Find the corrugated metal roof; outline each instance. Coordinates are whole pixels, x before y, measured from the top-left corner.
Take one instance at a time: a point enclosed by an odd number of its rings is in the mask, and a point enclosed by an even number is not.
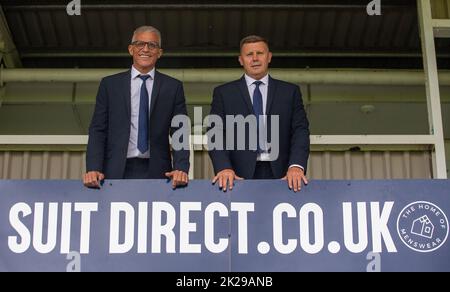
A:
[[[389,7],[384,10],[382,16],[369,17],[364,8],[356,6],[347,7],[343,6],[323,7],[306,6],[270,8],[220,8],[216,9],[190,8],[186,9],[160,6],[155,7],[149,6],[125,6],[100,8],[92,5],[83,7],[82,16],[67,16],[64,6],[7,6],[3,8],[17,46],[22,53],[35,52],[39,50],[80,51],[98,51],[121,52],[129,44],[132,32],[137,27],[144,24],[150,24],[160,29],[163,35],[164,47],[168,50],[181,50],[214,49],[235,51],[241,38],[250,34],[257,34],[265,36],[270,40],[272,49],[277,50],[306,50],[355,51],[367,50],[387,52],[416,51],[419,47],[416,10],[414,5],[410,6]]]
[[[311,1],[293,1],[282,4],[254,4],[250,1],[246,4],[191,4],[187,1],[172,1],[167,4],[111,4],[107,5],[89,4],[91,1],[82,1],[82,16],[67,16],[65,5],[21,5],[20,0],[17,4],[5,4],[3,9],[15,43],[23,59],[31,64],[41,64],[35,60],[45,59],[55,61],[71,59],[65,66],[78,66],[73,60],[79,58],[103,59],[112,68],[114,64],[123,65],[123,59],[129,60],[126,49],[135,28],[145,24],[153,25],[161,30],[163,37],[163,46],[166,52],[166,58],[221,57],[235,58],[240,39],[248,34],[257,34],[267,37],[270,41],[272,50],[280,56],[295,58],[312,56],[328,58],[347,56],[375,55],[384,56],[413,56],[420,59],[420,45],[415,1],[401,1],[395,5],[383,2],[382,16],[367,16],[366,9],[367,1],[359,1],[361,5],[340,5],[335,3],[348,1],[333,1],[334,4],[298,4],[291,3],[311,3]],[[439,54],[450,54],[450,40],[438,40],[437,45]],[[101,66],[96,60],[95,66]]]

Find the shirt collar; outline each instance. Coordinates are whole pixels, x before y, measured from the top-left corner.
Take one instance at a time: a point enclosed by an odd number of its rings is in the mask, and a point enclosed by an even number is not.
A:
[[[139,77],[137,76],[144,75],[150,75],[150,79],[153,80],[154,80],[155,72],[155,68],[154,68],[147,74],[143,74],[138,71],[134,66],[132,66],[131,71],[131,75],[132,79],[135,79]]]
[[[254,79],[246,74],[244,74],[247,86],[251,86],[255,81],[259,81],[255,79]],[[260,81],[265,85],[267,85],[269,80],[269,76],[267,73],[264,77],[259,80]]]

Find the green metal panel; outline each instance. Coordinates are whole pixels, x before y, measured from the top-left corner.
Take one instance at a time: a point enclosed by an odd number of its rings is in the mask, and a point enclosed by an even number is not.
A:
[[[448,19],[450,14],[450,1],[448,0],[431,0],[432,16],[435,19]]]
[[[73,88],[74,85],[70,83],[9,83],[5,85],[5,94],[3,98],[3,103],[8,104],[31,104],[54,103],[63,103],[67,104],[72,102]]]
[[[447,170],[447,176],[450,177],[450,139],[448,141],[447,139],[445,143],[446,153]]]
[[[420,86],[385,86],[341,85],[310,85],[300,84],[311,125],[312,134],[423,134],[427,132],[426,106],[424,87]],[[97,82],[71,84],[67,83],[6,83],[5,95],[0,110],[0,135],[47,135],[51,134],[60,135],[86,135],[94,107],[98,86]],[[189,116],[194,122],[194,107],[201,107],[203,112],[203,118],[209,114],[213,88],[219,84],[213,83],[193,83],[189,82],[184,84]],[[444,124],[444,130],[447,140],[450,136],[450,119],[450,86],[441,86],[442,108]],[[373,112],[364,112],[364,106],[373,106]]]

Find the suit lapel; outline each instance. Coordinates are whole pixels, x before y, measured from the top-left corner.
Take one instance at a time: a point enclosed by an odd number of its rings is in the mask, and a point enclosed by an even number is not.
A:
[[[159,72],[157,71],[155,71],[155,75],[153,85],[152,95],[151,98],[150,117],[151,117],[153,110],[154,110],[157,98],[158,98],[161,85],[161,77]]]
[[[266,115],[270,115],[271,111],[271,108],[275,97],[276,89],[276,81],[272,78],[269,76],[268,88],[268,92],[266,108]]]
[[[253,113],[253,107],[251,99],[249,93],[245,78],[243,75],[242,78],[238,81],[239,85],[239,90],[240,88],[241,95],[245,101],[247,105],[248,109],[250,113]]]
[[[124,99],[126,107],[127,117],[130,122],[131,122],[131,69],[124,74],[124,75],[122,87],[123,89],[123,93],[122,95]]]

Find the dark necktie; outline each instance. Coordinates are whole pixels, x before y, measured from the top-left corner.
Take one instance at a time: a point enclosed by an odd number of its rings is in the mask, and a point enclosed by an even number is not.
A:
[[[148,152],[149,148],[149,97],[146,85],[146,80],[151,76],[147,75],[140,75],[139,78],[141,78],[143,82],[141,87],[140,94],[139,114],[138,133],[137,149],[142,153]]]
[[[263,82],[259,81],[254,81],[256,82],[252,83],[256,85],[253,95],[253,107],[254,113],[256,117],[257,123],[257,151],[258,153],[262,153],[263,151],[259,141],[260,124],[260,116],[263,116],[263,105],[262,94],[259,87]]]

